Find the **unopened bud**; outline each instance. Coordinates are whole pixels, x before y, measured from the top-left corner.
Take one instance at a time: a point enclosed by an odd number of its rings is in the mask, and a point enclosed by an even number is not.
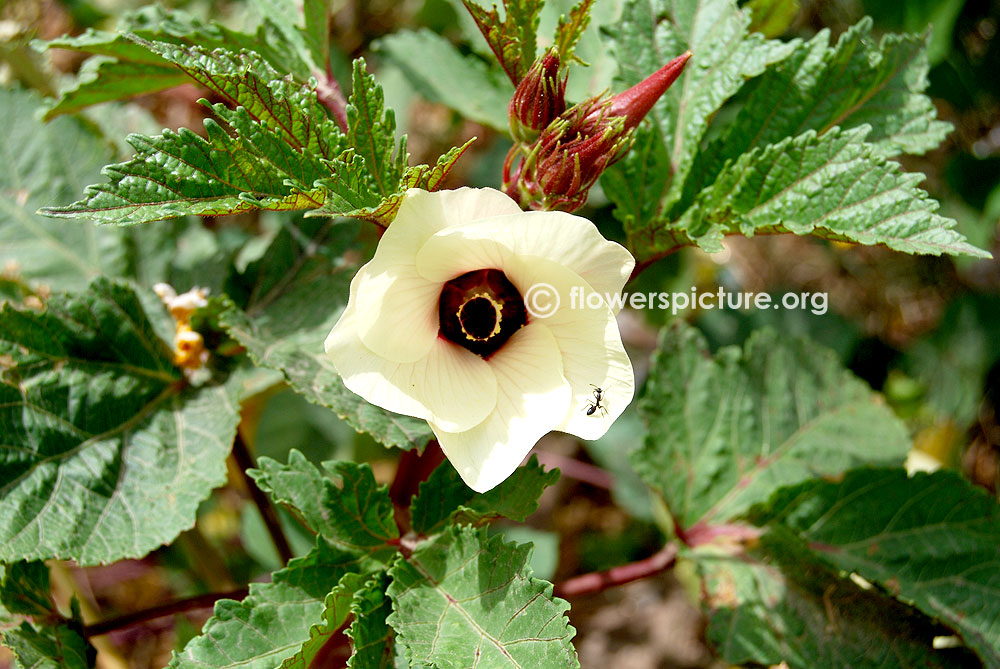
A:
[[[591,188],[604,170],[622,157],[631,145],[635,129],[659,98],[680,75],[692,54],[687,51],[638,84],[611,98],[588,100],[565,111],[543,129],[532,146],[526,149],[515,145],[505,165],[505,190],[516,195],[522,204],[538,209],[557,209],[572,211],[583,205]],[[510,178],[513,161],[519,155],[523,155],[520,164]]]
[[[509,105],[509,118],[512,134],[515,140],[524,143],[532,143],[538,136],[539,132],[566,110],[565,96],[566,76],[560,77],[560,62],[557,49],[553,48],[536,61],[518,85]]]

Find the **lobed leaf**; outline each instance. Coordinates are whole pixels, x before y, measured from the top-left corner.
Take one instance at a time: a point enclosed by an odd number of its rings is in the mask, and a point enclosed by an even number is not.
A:
[[[639,406],[649,430],[644,445],[632,454],[633,467],[652,488],[661,494],[682,532],[697,523],[725,523],[747,510],[752,504],[766,500],[775,489],[818,476],[835,476],[864,463],[901,464],[910,446],[905,427],[866,385],[843,368],[834,353],[805,340],[785,340],[772,330],[759,330],[750,337],[742,351],[734,347],[721,349],[712,359],[703,336],[686,324],[664,329]]]
[[[475,522],[503,516],[521,523],[537,509],[539,499],[545,488],[555,483],[559,477],[559,470],[545,470],[534,455],[527,464],[519,468],[498,486],[485,493],[476,493],[465,484],[451,465],[442,465],[436,468],[427,480],[421,483],[411,506],[411,521],[414,530],[421,534],[430,534],[438,530],[448,521]]]
[[[528,71],[535,59],[537,32],[543,0],[503,0],[505,13],[504,20],[500,20],[499,12],[495,3],[491,10],[486,10],[474,0],[462,0],[463,4],[472,16],[491,49],[511,81],[516,86]]]
[[[237,32],[213,22],[204,22],[180,10],[166,10],[155,4],[124,14],[115,33],[89,29],[79,36],[66,36],[38,44],[41,49],[65,49],[107,57],[97,63],[85,65],[86,75],[80,78],[73,88],[62,91],[58,102],[47,111],[46,120],[61,114],[71,113],[98,103],[158,92],[189,81],[186,74],[177,70],[170,62],[126,36],[131,33],[141,39],[182,46],[197,46],[207,51],[219,48],[252,50],[262,55],[272,67],[281,72],[290,72],[303,79],[309,76],[310,70],[296,53],[278,40],[271,39],[275,27],[267,20],[256,35]]]
[[[1000,506],[983,491],[974,488],[954,472],[944,471],[907,477],[905,470],[855,470],[837,482],[818,480],[778,491],[767,503],[752,510],[749,517],[755,524],[791,529],[821,557],[845,572],[856,573],[866,580],[880,585],[890,594],[956,629],[987,666],[1000,665]]]
[[[83,295],[53,295],[42,312],[22,310],[6,305],[0,313],[0,424],[6,437],[0,448],[0,560],[67,558],[87,565],[145,555],[193,524],[198,504],[225,481],[225,462],[238,420],[238,378],[225,385],[189,387],[172,363],[172,349],[159,338],[136,293],[127,286],[99,278]]]
[[[810,42],[798,43],[790,55],[769,68],[749,86],[750,92],[740,112],[719,137],[699,153],[684,186],[684,197],[671,207],[676,213],[690,205],[694,195],[713,182],[728,160],[737,160],[743,154],[813,130],[820,135],[839,127],[844,130],[867,125],[871,128],[866,138],[876,155],[892,156],[901,153],[921,153],[938,146],[950,129],[950,124],[936,120],[935,106],[923,92],[927,86],[926,35],[885,35],[877,43],[871,35],[872,21],[866,18],[842,34],[834,47],[828,47],[829,31],[820,31]]]
[[[750,18],[738,9],[734,0],[657,0],[649,1],[630,0],[624,7],[619,29],[608,35],[611,49],[620,65],[616,83],[623,89],[640,82],[675,57],[689,50],[694,54],[681,77],[659,100],[646,117],[651,121],[639,130],[633,147],[623,160],[606,172],[602,184],[608,196],[616,205],[616,215],[624,222],[629,233],[636,236],[655,220],[668,196],[679,189],[694,160],[712,117],[722,104],[739,90],[747,78],[761,74],[768,65],[784,58],[793,50],[794,44],[764,39],[760,34],[746,32]]]
[[[728,165],[697,197],[693,206],[675,219],[650,232],[652,247],[666,248],[693,242],[707,251],[719,251],[725,234],[742,234],[747,236],[788,232],[868,245],[882,244],[897,251],[935,255],[943,253],[990,257],[988,253],[970,245],[955,229],[955,222],[935,213],[939,205],[917,186],[923,176],[901,172],[898,164],[883,157],[865,139],[870,128],[863,126],[850,130],[833,129],[819,136],[813,130],[762,149],[754,149]]]
[[[171,669],[214,667],[218,668],[269,669],[280,666],[299,667],[306,656],[321,647],[326,626],[336,624],[344,612],[345,596],[349,599],[360,581],[360,574],[372,566],[355,556],[319,539],[316,547],[306,556],[292,560],[287,567],[273,574],[271,583],[252,583],[247,597],[243,601],[223,600],[216,603],[213,617],[206,622],[200,635],[189,642],[182,652],[175,653],[170,664]]]
[[[530,547],[504,543],[501,537],[487,537],[487,530],[453,525],[440,535],[419,545],[408,559],[399,561],[388,571],[393,580],[387,591],[394,606],[389,621],[411,662],[431,664],[442,669],[463,669],[474,666],[503,667],[579,667],[579,662],[570,640],[575,633],[564,614],[570,606],[565,601],[552,597],[552,584],[531,577],[531,569],[527,565]]]
[[[257,469],[250,472],[259,487],[270,495],[275,502],[288,506],[312,531],[345,550],[370,552],[381,548],[399,536],[394,519],[393,508],[386,486],[377,486],[369,464],[333,461],[324,463],[325,473],[316,468],[301,452],[293,449],[289,454],[288,465],[283,465],[270,458],[260,457]]]
[[[310,627],[308,640],[303,643],[299,651],[282,662],[279,669],[308,669],[312,667],[324,666],[332,649],[338,645],[344,633],[344,627],[352,612],[351,607],[360,590],[364,587],[364,575],[357,573],[349,573],[344,575],[325,599],[321,622]]]

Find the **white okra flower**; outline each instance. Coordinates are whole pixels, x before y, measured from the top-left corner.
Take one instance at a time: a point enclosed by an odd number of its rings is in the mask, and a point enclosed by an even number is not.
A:
[[[479,493],[489,490],[510,476],[540,437],[555,429],[589,439],[601,437],[634,397],[634,374],[607,297],[620,292],[635,263],[624,247],[604,239],[589,220],[562,212],[522,212],[515,202],[495,189],[463,189],[430,193],[416,189],[408,190],[395,218],[380,241],[374,257],[353,278],[347,307],[325,342],[326,351],[349,389],[384,409],[428,420],[445,454],[468,485]]]

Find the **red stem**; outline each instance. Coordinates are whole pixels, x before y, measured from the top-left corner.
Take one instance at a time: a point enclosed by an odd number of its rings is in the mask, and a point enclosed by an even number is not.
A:
[[[317,76],[317,85],[316,90],[317,98],[332,114],[342,132],[347,133],[348,127],[346,112],[347,101],[336,79],[329,70],[325,75],[314,72]]]
[[[395,476],[389,490],[389,494],[394,506],[395,514],[395,520],[402,536],[410,530],[409,508],[413,496],[417,494],[420,483],[426,480],[438,465],[444,461],[445,457],[437,441],[432,439],[420,453],[415,449],[404,451],[400,457]]]
[[[86,625],[83,631],[85,638],[89,638],[109,633],[116,630],[158,618],[196,609],[212,607],[217,600],[224,599],[243,600],[249,592],[248,587],[242,587],[232,591],[204,594],[177,600],[143,610],[126,614],[90,625]]]
[[[561,597],[571,597],[599,592],[608,588],[622,585],[634,581],[656,575],[672,568],[676,562],[678,548],[676,544],[669,543],[648,558],[600,572],[594,572],[571,578],[555,585],[554,594]]]

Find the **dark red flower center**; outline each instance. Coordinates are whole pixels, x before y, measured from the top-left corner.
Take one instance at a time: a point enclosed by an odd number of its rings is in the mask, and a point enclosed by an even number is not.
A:
[[[439,301],[439,335],[486,359],[500,348],[515,332],[527,323],[527,313],[521,294],[501,270],[494,269],[484,269],[469,272],[447,282],[442,289]]]

